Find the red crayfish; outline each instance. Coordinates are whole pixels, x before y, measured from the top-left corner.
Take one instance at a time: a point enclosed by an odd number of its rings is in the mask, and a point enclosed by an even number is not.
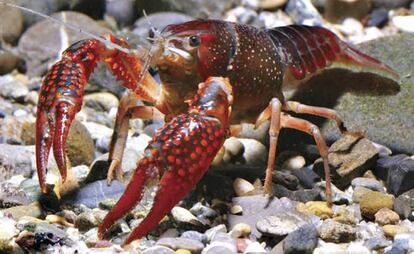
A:
[[[230,125],[248,122],[258,125],[270,119],[270,146],[264,188],[266,193],[272,193],[272,180],[279,130],[283,128],[293,128],[313,135],[324,164],[327,202],[331,203],[330,173],[327,159],[328,149],[318,127],[310,122],[290,116],[287,112],[312,114],[335,120],[341,132],[347,132],[342,120],[334,110],[304,105],[298,102],[285,100],[282,91],[287,88],[293,88],[325,69],[336,67],[375,73],[394,80],[398,79],[398,74],[388,66],[366,55],[344,43],[333,33],[325,28],[294,25],[269,29],[261,29],[246,25],[217,20],[197,20],[179,24],[169,25],[160,33],[155,33],[153,47],[147,52],[150,56],[144,64],[141,54],[135,54],[126,41],[110,35],[105,38],[84,40],[76,43],[63,52],[62,59],[52,66],[43,81],[37,110],[36,133],[36,158],[39,181],[42,191],[46,191],[45,178],[49,153],[51,146],[64,182],[66,175],[66,163],[65,146],[67,134],[72,121],[81,107],[85,85],[98,62],[103,62],[129,91],[121,100],[110,147],[108,182],[120,167],[130,119],[135,118],[148,119],[165,116],[170,120],[153,138],[146,149],[144,158],[140,160],[126,191],[100,225],[98,233],[100,238],[114,222],[122,217],[140,201],[145,184],[149,179],[160,178],[160,184],[152,210],[138,227],[133,230],[126,243],[145,236],[197,183],[206,171],[228,135],[238,129],[230,129]],[[147,71],[148,65],[157,66],[162,83],[158,85]],[[153,106],[138,106],[138,100],[147,102]]]

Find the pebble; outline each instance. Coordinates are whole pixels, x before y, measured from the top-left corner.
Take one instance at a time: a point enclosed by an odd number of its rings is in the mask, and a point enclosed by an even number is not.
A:
[[[38,218],[42,217],[43,213],[43,211],[41,207],[39,202],[36,201],[28,205],[18,206],[8,208],[2,211],[5,213],[11,214],[14,219],[17,220],[25,216],[29,216],[31,217]]]
[[[227,229],[225,225],[223,224],[221,224],[206,230],[204,234],[207,236],[208,241],[211,241],[213,239],[216,234],[221,233],[227,233]]]
[[[237,196],[243,196],[252,195],[254,194],[255,188],[251,183],[244,179],[240,178],[236,178],[234,181],[233,186],[233,188]]]
[[[10,75],[3,75],[5,76],[0,76],[0,95],[5,98],[11,99],[15,101],[20,101],[20,102],[24,101],[25,96],[29,93],[29,90],[27,86],[21,81],[15,78],[14,76]]]
[[[265,218],[258,220],[256,224],[256,228],[262,233],[267,235],[274,236],[278,237],[286,235],[294,231],[303,225],[307,224],[309,219],[306,215],[300,213],[288,212],[279,212]]]
[[[206,249],[208,250],[209,246],[210,248],[214,248],[216,246],[224,247],[225,248],[229,251],[232,251],[232,253],[236,253],[237,251],[237,241],[229,235],[225,233],[219,232],[211,239],[211,243],[210,244]]]
[[[318,233],[321,238],[326,241],[338,243],[342,243],[347,242],[354,240],[355,240],[357,231],[354,227],[341,223],[335,221],[331,219],[327,220],[325,220],[318,228]]]
[[[189,239],[196,240],[203,243],[204,244],[208,242],[208,239],[206,235],[201,233],[197,231],[189,230],[191,231],[186,231],[182,233],[180,237]]]
[[[231,231],[230,230],[230,234],[233,238],[248,237],[251,233],[251,227],[247,224],[243,223],[239,223],[234,226],[233,227]]]
[[[95,216],[92,213],[88,212],[83,212],[77,216],[75,223],[75,227],[79,229],[81,231],[87,231],[94,227],[98,226],[99,223]]]
[[[239,138],[239,141],[243,144],[244,148],[243,159],[244,157],[245,165],[264,165],[267,161],[267,156],[268,154],[267,149],[263,144],[258,141],[254,139]]]
[[[188,210],[184,208],[176,206],[171,210],[171,213],[175,221],[179,223],[184,225],[197,226],[201,226],[204,224]]]
[[[322,243],[320,247],[316,248],[313,253],[314,254],[339,254],[346,253],[346,251],[347,245],[331,243]]]
[[[48,234],[52,234],[56,237],[61,238],[59,239],[64,239],[68,238],[68,235],[66,231],[65,231],[53,224],[50,224],[46,222],[42,222],[38,224],[37,224],[35,229],[34,232],[36,234],[43,234],[41,233]]]
[[[392,248],[388,250],[385,252],[383,253],[386,254],[403,254],[407,253],[405,251],[401,249],[396,247],[392,247]]]
[[[325,219],[332,218],[333,214],[333,212],[332,207],[328,206],[327,202],[321,201],[310,201],[303,205],[299,204],[298,205],[298,210],[306,213],[315,215],[321,218],[321,219]]]
[[[335,206],[333,207],[334,215],[333,219],[338,222],[346,224],[355,225],[359,222],[362,218],[359,205],[357,204],[353,204],[348,206],[343,205],[339,206]]]
[[[286,13],[293,19],[295,23],[299,24],[310,25],[320,25],[324,24],[323,19],[310,0],[289,0],[285,8]]]
[[[414,160],[403,154],[399,154],[401,155],[389,156],[380,158],[377,162],[375,170],[378,175],[383,179],[386,180],[386,186],[388,191],[392,194],[397,196],[405,192],[414,188],[414,184],[411,180],[414,176]]]
[[[359,177],[354,179],[353,179],[351,183],[352,187],[356,188],[357,187],[362,187],[370,189],[374,191],[378,191],[384,193],[385,193],[385,189],[383,185],[377,180],[376,179]]]
[[[20,72],[24,72],[25,70],[25,63],[23,59],[12,52],[8,50],[2,49],[0,47],[0,75],[4,75],[9,73],[16,69]]]
[[[287,0],[259,0],[258,5],[259,8],[264,9],[269,9],[271,10],[276,9],[281,7],[287,3]]]
[[[296,253],[311,254],[316,247],[318,242],[318,233],[316,227],[313,225],[307,224],[309,225],[304,225],[300,227],[296,230],[289,234],[287,236],[283,241],[283,249],[285,254],[294,254]]]
[[[105,92],[97,92],[99,93],[95,93],[89,94],[84,96],[84,105],[92,108],[98,111],[108,111],[112,108],[117,108],[119,104],[119,101],[117,97],[111,93]]]
[[[208,206],[204,205],[200,202],[198,202],[192,206],[189,211],[200,219],[213,218],[217,217],[218,215],[218,213],[213,209]]]
[[[0,15],[2,18],[2,28],[0,31],[0,36],[4,41],[8,43],[13,44],[17,41],[24,28],[23,25],[23,18],[22,11],[18,9],[5,6],[1,5],[3,6],[0,6]]]
[[[351,1],[347,0],[329,0],[325,6],[325,15],[328,20],[332,22],[336,22],[341,20],[347,17],[351,17],[357,19],[362,19],[370,12],[372,7],[371,0],[355,0]]]
[[[400,219],[398,214],[390,209],[388,208],[381,208],[375,215],[375,222],[376,222],[381,225],[392,224],[396,224],[398,223]]]
[[[276,170],[275,169],[272,173],[272,181],[277,184],[280,184],[286,187],[290,190],[295,190],[298,188],[299,182],[298,178],[288,172],[283,172]]]
[[[350,194],[339,189],[334,185],[332,183],[331,187],[332,193],[332,199],[333,203],[338,204],[347,204],[351,203],[353,199],[351,194]],[[326,190],[325,192],[326,187],[326,183],[325,181],[321,181],[317,183],[316,182],[315,187],[319,189],[322,200],[326,200]]]
[[[191,254],[191,251],[186,249],[179,249],[175,251],[175,254]]]
[[[263,254],[267,253],[267,252],[263,246],[258,242],[252,242],[252,243],[248,245],[244,252],[246,254]]]
[[[373,219],[376,213],[382,208],[387,208],[392,209],[393,207],[394,202],[394,198],[392,195],[386,194],[380,192],[372,191],[373,192],[368,192],[364,195],[362,197],[359,203],[360,205],[361,210],[361,214],[365,217]]]
[[[186,249],[191,251],[191,253],[200,253],[204,247],[204,244],[196,240],[189,239],[183,238],[163,238],[158,240],[156,244],[164,246],[170,248],[174,250],[181,249]]]
[[[412,205],[414,194],[414,190],[410,190],[410,191],[404,193],[397,197],[394,202],[394,210],[400,217],[405,219],[406,218],[412,219],[413,218],[412,209],[413,211]]]
[[[243,208],[239,205],[235,205],[231,207],[230,212],[235,215],[241,215],[243,212]]]
[[[384,232],[385,236],[392,238],[396,236],[398,234],[402,234],[407,233],[411,230],[410,229],[404,226],[398,225],[384,225],[382,228]]]
[[[0,217],[0,250],[5,250],[10,249],[8,245],[11,239],[19,233],[19,230],[15,227],[16,223],[16,221],[10,218],[4,217]],[[4,252],[7,253],[7,251]]]
[[[373,10],[370,15],[368,21],[368,26],[371,26],[382,27],[387,23],[388,19],[388,10],[387,10],[384,8],[380,8]]]
[[[375,237],[365,240],[364,245],[366,247],[370,250],[377,250],[382,249],[391,245],[392,245],[392,241],[387,240],[382,237]]]

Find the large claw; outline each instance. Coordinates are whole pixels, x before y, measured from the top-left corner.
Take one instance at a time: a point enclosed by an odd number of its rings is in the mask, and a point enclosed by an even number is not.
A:
[[[144,186],[149,180],[161,175],[159,187],[154,199],[154,205],[148,215],[130,235],[124,244],[127,244],[146,235],[194,186],[201,178],[207,170],[223,143],[228,126],[228,120],[231,112],[232,96],[231,86],[226,79],[218,78],[210,78],[204,83],[200,84],[197,95],[189,103],[190,107],[188,113],[180,115],[174,118],[155,136],[146,149],[145,156],[140,162],[125,192],[114,207],[107,215],[100,226],[97,235],[102,238],[107,229],[117,220],[121,218],[137,204],[141,199]]]

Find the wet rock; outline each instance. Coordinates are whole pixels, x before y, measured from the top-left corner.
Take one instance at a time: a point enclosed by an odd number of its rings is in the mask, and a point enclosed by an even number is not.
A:
[[[92,108],[98,111],[108,111],[112,108],[117,108],[119,104],[119,101],[117,97],[111,93],[105,92],[98,92],[100,93],[95,93],[89,94],[84,96],[84,100],[85,106],[91,107]]]
[[[211,240],[211,243],[204,249],[202,253],[221,253],[216,251],[223,251],[223,253],[236,253],[237,251],[237,243],[235,239],[234,239],[229,235],[225,233],[218,232]]]
[[[196,240],[189,239],[183,238],[163,238],[159,240],[158,240],[156,244],[159,245],[165,246],[174,250],[181,249],[187,249],[191,251],[193,253],[200,253],[204,246],[202,243]]]
[[[213,218],[217,217],[218,213],[213,209],[208,206],[204,205],[200,202],[197,202],[196,204],[191,207],[189,211],[200,219],[206,219]]]
[[[361,214],[365,217],[370,218],[372,219],[377,212],[382,208],[387,208],[392,209],[393,207],[394,202],[394,198],[392,195],[384,194],[379,192],[371,191],[373,192],[368,192],[364,195],[362,197],[359,203],[360,205],[361,210]]]
[[[97,208],[100,201],[111,198],[114,199],[118,199],[123,193],[125,189],[123,184],[116,180],[112,181],[111,186],[108,186],[106,180],[102,180],[100,181],[96,181],[85,185],[80,188],[72,193],[69,193],[64,199],[65,203],[75,204],[79,205],[82,204],[90,208]]]
[[[382,249],[391,245],[392,243],[392,241],[387,240],[383,238],[377,237],[373,237],[375,238],[370,238],[366,240],[365,239],[364,246],[366,247],[370,250],[377,250]]]
[[[174,250],[171,249],[163,246],[154,246],[146,249],[141,253],[144,254],[173,254],[175,253]]]
[[[380,192],[385,193],[385,191],[384,187],[380,182],[375,179],[369,178],[358,177],[358,178],[353,179],[351,183],[352,187],[356,188],[357,187],[362,187],[376,191]]]
[[[27,86],[20,80],[11,75],[6,75],[4,76],[0,76],[0,95],[6,98],[12,99],[16,101],[23,101],[25,96],[28,94],[29,90]]]
[[[299,181],[297,177],[287,172],[283,172],[275,170],[272,173],[272,181],[277,184],[280,184],[286,187],[291,190],[296,190],[298,187]]]
[[[310,0],[289,0],[286,7],[285,8],[285,12],[291,16],[295,23],[301,24],[312,25],[319,25],[323,24],[323,19]]]
[[[243,163],[243,159],[244,147],[240,140],[234,137],[225,140],[224,144],[223,144],[225,152],[224,153],[223,158],[223,162],[226,163],[232,163],[234,164],[238,162]]]
[[[405,155],[400,154],[395,156],[387,157],[383,157],[378,160],[375,170],[376,173],[386,181],[386,186],[388,191],[396,196],[404,192],[414,188],[414,160],[409,157]]]
[[[356,229],[352,226],[340,223],[333,220],[325,220],[318,229],[318,233],[321,238],[326,241],[338,243],[348,242],[354,240],[356,237]]]
[[[325,15],[328,20],[332,22],[336,22],[341,20],[347,17],[352,17],[357,19],[361,19],[365,17],[371,10],[372,4],[371,0],[353,0],[349,1],[343,0],[332,0],[327,2],[325,6]]]
[[[24,137],[25,129],[26,125],[34,125],[34,121],[35,121],[34,117],[28,116],[14,116],[14,112],[12,116],[7,116],[4,118],[0,120],[1,125],[0,126],[0,136],[3,137],[4,141],[2,142],[15,145],[20,144],[23,142],[25,142]],[[33,138],[33,143],[34,141],[34,136]],[[15,112],[18,110],[14,111]]]
[[[408,233],[410,230],[409,228],[404,226],[398,225],[385,225],[382,227],[384,232],[385,236],[393,238],[394,237],[398,234]]]
[[[336,186],[340,188],[344,187],[350,184],[353,179],[361,175],[370,168],[373,167],[378,155],[378,151],[367,138],[359,138],[349,135],[347,135],[335,142],[329,149],[328,161],[330,166],[331,171],[333,174],[332,179]],[[321,159],[318,159],[314,165],[314,169],[319,175],[323,176],[323,164]]]
[[[374,191],[371,190],[363,187],[356,187],[353,192],[352,200],[354,203],[358,203],[362,200],[363,196]]]
[[[381,225],[392,224],[397,224],[399,221],[399,215],[395,212],[387,208],[381,208],[375,215],[375,222],[376,222]]]
[[[309,223],[310,219],[311,218],[301,213],[296,212],[279,212],[281,213],[276,213],[271,216],[266,217],[257,221],[256,228],[262,233],[266,235],[272,236],[279,237],[286,235],[294,231],[300,227],[304,225]]]
[[[191,251],[184,249],[179,249],[175,251],[175,254],[191,254]]]
[[[34,25],[24,32],[18,43],[18,48],[22,55],[26,60],[29,76],[40,76],[46,69],[49,63],[54,62],[59,55],[60,52],[64,50],[72,44],[82,39],[88,38],[88,36],[68,29],[63,27],[57,23],[46,20],[42,20]],[[78,27],[88,27],[88,31],[92,32],[95,34],[102,34],[110,31],[100,26],[93,20],[84,14],[66,11],[53,14],[52,16]]]
[[[368,240],[368,239],[376,237],[380,238],[384,238],[383,230],[382,229],[377,223],[371,222],[361,221],[357,226],[357,233],[358,239],[363,240]]]
[[[207,237],[206,235],[201,233],[197,231],[195,231],[189,230],[191,231],[186,231],[183,233],[182,233],[180,237],[183,238],[195,240],[203,243],[203,244],[207,243],[208,238]]]
[[[12,44],[16,42],[23,30],[23,16],[21,10],[2,5],[1,7],[0,5],[0,15],[2,18],[2,28],[0,32],[0,38],[1,38],[6,42]]]
[[[283,244],[284,253],[288,254],[293,253],[307,254],[311,254],[317,245],[318,237],[317,228],[313,225],[304,225],[291,233],[284,239]]]

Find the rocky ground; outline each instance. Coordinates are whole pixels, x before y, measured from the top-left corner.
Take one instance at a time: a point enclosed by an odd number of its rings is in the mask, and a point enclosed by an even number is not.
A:
[[[109,188],[105,180],[107,152],[119,100],[124,90],[106,70],[100,66],[86,87],[84,104],[71,128],[68,141],[68,156],[71,166],[69,180],[62,185],[53,156],[50,160],[47,181],[54,193],[41,196],[35,171],[34,145],[35,115],[42,75],[70,44],[87,36],[63,28],[46,20],[0,5],[1,27],[0,63],[0,253],[209,253],[414,253],[414,156],[414,76],[414,3],[410,0],[357,0],[353,1],[337,0],[234,0],[224,1],[178,0],[134,1],[84,0],[72,1],[58,0],[38,1],[16,0],[18,4],[49,14],[96,34],[110,32],[127,37],[132,43],[147,44],[148,25],[139,10],[146,9],[152,23],[159,28],[171,23],[206,17],[218,18],[265,27],[294,24],[322,25],[331,29],[347,42],[390,65],[401,74],[401,91],[397,95],[377,97],[347,90],[336,97],[317,98],[318,90],[308,94],[304,101],[317,105],[334,107],[344,118],[351,130],[366,130],[365,138],[341,137],[333,123],[324,123],[317,119],[331,147],[329,158],[334,185],[334,207],[327,207],[325,199],[321,160],[312,140],[295,132],[283,131],[277,158],[277,169],[273,174],[273,190],[275,198],[270,200],[263,196],[262,183],[267,152],[266,124],[255,131],[246,124],[238,138],[229,138],[215,164],[193,191],[172,211],[148,237],[122,248],[121,244],[128,234],[146,215],[152,204],[152,188],[148,190],[141,203],[129,214],[112,228],[104,240],[96,239],[97,226],[125,189],[124,182],[114,181]],[[155,121],[132,120],[130,132],[122,165],[127,181],[151,136],[164,123]],[[371,80],[353,78],[349,81],[356,87]],[[313,82],[332,81],[326,76]],[[347,79],[334,76],[337,82]]]

